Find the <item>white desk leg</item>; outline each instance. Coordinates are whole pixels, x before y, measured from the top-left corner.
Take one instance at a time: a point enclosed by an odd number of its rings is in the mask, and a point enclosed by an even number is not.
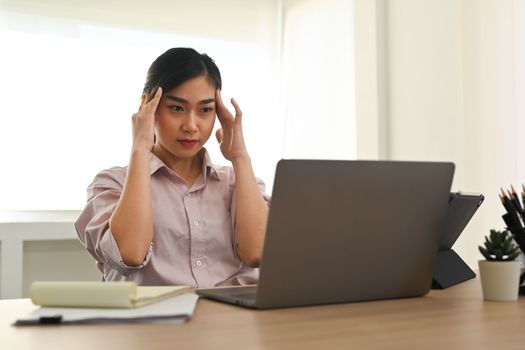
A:
[[[0,298],[4,299],[21,298],[23,294],[23,246],[23,242],[21,239],[13,238],[8,238],[1,241],[0,258],[0,274],[1,278],[0,283]]]

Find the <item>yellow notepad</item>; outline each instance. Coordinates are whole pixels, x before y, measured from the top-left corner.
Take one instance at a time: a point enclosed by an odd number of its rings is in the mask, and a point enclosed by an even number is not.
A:
[[[134,282],[35,282],[31,285],[30,292],[30,298],[34,304],[47,307],[74,307],[103,308],[132,308],[141,306],[176,296],[189,291],[189,287],[185,286],[139,286]]]

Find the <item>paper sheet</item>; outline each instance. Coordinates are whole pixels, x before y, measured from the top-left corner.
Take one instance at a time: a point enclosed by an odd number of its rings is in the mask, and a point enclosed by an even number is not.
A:
[[[193,293],[187,293],[182,295],[141,307],[129,309],[87,308],[58,308],[40,307],[29,314],[17,320],[15,325],[29,325],[42,324],[42,318],[49,323],[58,323],[62,324],[75,323],[137,323],[183,321],[193,315],[199,296]]]

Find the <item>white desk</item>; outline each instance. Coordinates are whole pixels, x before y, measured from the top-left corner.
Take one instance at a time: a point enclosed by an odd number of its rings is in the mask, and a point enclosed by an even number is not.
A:
[[[76,240],[78,238],[73,224],[80,212],[78,211],[39,211],[37,212],[4,212],[0,213],[0,298],[20,298],[23,293],[22,287],[23,283],[23,246],[25,241],[61,240],[68,239]]]

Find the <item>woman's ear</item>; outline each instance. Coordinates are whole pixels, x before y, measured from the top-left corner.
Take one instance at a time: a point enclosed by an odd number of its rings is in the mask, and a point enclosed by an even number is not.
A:
[[[155,147],[157,138],[156,133],[157,132],[154,132],[154,136],[153,145],[151,151],[153,151]]]

